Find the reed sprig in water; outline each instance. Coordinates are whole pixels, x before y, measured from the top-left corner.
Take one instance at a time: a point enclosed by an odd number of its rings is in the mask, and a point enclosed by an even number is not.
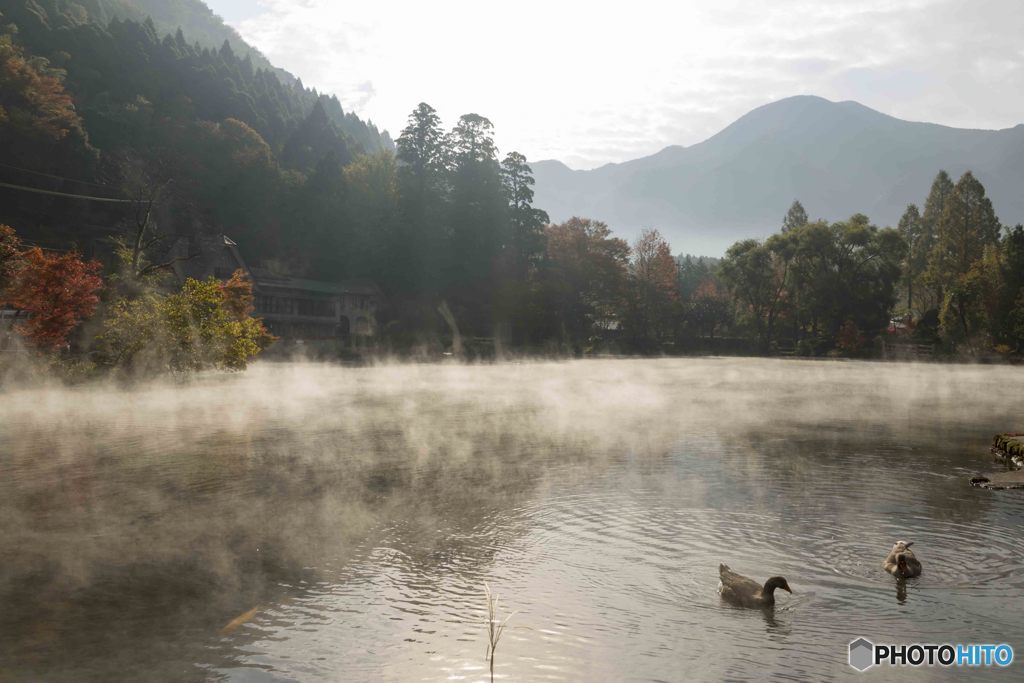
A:
[[[514,611],[508,615],[501,621],[498,617],[498,610],[499,596],[491,591],[489,585],[485,582],[484,586],[487,602],[488,618],[487,622],[488,630],[488,640],[487,651],[485,657],[485,661],[489,661],[491,682],[494,678],[494,659],[496,648],[505,629],[508,622],[515,613]]]

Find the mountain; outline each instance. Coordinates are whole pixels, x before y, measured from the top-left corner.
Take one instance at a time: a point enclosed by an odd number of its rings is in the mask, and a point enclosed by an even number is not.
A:
[[[229,26],[206,5],[200,0],[29,0],[22,3],[28,10],[42,17],[61,15],[67,20],[80,22],[87,19],[104,27],[115,19],[142,22],[150,18],[159,34],[175,34],[179,27],[189,39],[207,48],[219,48],[226,40],[239,56],[249,55],[256,68],[273,69],[269,61],[256,49],[248,45],[234,29]]]
[[[97,30],[113,34],[123,31],[121,25],[143,25],[159,41],[175,43],[179,53],[188,48],[197,55],[204,50],[220,53],[226,61],[237,60],[239,73],[230,73],[233,83],[216,85],[229,91],[241,90],[243,95],[255,101],[255,115],[245,116],[237,110],[229,113],[253,126],[274,145],[274,134],[286,136],[321,103],[332,125],[359,149],[368,152],[395,148],[387,131],[380,131],[369,121],[363,121],[350,112],[344,112],[336,97],[325,95],[303,86],[301,80],[283,69],[276,68],[256,49],[245,42],[240,35],[200,0],[0,0],[0,15],[18,27],[20,41],[36,54],[72,71],[70,80],[75,81],[75,61],[64,64],[69,45],[76,44],[80,47],[98,36]],[[261,74],[268,74],[274,80],[257,92],[244,81]],[[147,60],[154,59],[151,46],[143,45]],[[259,103],[259,97],[270,91],[268,103]],[[268,116],[265,110],[271,108],[282,110]],[[145,43],[149,37],[142,36],[138,39]],[[80,60],[84,55],[71,54]]]
[[[251,53],[238,54],[226,37],[218,47],[209,47],[148,17],[141,20],[118,17],[115,8],[145,9],[149,0],[0,0],[0,193],[0,224],[11,225],[26,242],[52,249],[75,249],[113,261],[112,238],[123,236],[139,217],[133,199],[156,198],[148,224],[159,237],[151,256],[159,261],[176,241],[226,233],[236,240],[250,264],[273,261],[296,275],[324,278],[364,277],[372,262],[353,246],[351,225],[366,217],[353,207],[359,193],[346,191],[347,176],[357,179],[377,162],[360,155],[394,147],[386,133],[342,110],[339,101],[256,65]],[[200,3],[184,0],[179,5],[197,10],[193,18],[213,16]]]
[[[534,201],[558,222],[577,214],[601,220],[629,239],[647,226],[659,228],[676,250],[717,255],[738,239],[765,236],[778,230],[789,205],[798,198],[812,217],[839,220],[861,211],[879,225],[895,225],[908,203],[922,203],[937,171],[944,168],[955,178],[970,169],[985,186],[1003,223],[1013,224],[1024,220],[1024,125],[998,131],[961,129],[897,119],[851,101],[833,102],[816,96],[791,97],[754,109],[711,138],[689,147],[671,146],[651,156],[585,171],[573,171],[557,160],[532,163],[536,181]]]

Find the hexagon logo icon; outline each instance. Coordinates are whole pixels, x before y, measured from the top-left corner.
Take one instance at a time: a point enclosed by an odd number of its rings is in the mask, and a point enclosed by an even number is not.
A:
[[[873,656],[874,644],[863,637],[861,637],[849,643],[849,665],[857,670],[862,672],[874,665]]]

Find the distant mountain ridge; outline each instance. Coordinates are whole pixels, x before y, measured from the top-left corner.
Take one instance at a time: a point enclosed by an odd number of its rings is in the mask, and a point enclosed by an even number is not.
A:
[[[954,178],[971,169],[985,186],[1003,223],[1024,222],[1024,125],[998,131],[961,129],[897,119],[852,101],[834,102],[815,96],[795,96],[756,108],[707,140],[689,147],[671,146],[651,156],[586,171],[573,171],[557,160],[532,163],[536,179],[535,203],[558,222],[576,214],[602,220],[623,236],[631,237],[643,227],[656,227],[671,241],[674,250],[718,255],[737,239],[765,236],[778,230],[785,212],[794,199],[801,200],[811,217],[838,220],[860,211],[880,225],[895,225],[908,203],[922,203],[935,174],[944,167]]]

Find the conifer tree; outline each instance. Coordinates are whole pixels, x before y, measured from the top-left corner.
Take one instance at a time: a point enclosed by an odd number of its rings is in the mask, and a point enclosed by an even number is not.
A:
[[[796,199],[789,209],[784,219],[782,227],[782,232],[786,232],[802,226],[808,223],[808,216],[802,204]]]

